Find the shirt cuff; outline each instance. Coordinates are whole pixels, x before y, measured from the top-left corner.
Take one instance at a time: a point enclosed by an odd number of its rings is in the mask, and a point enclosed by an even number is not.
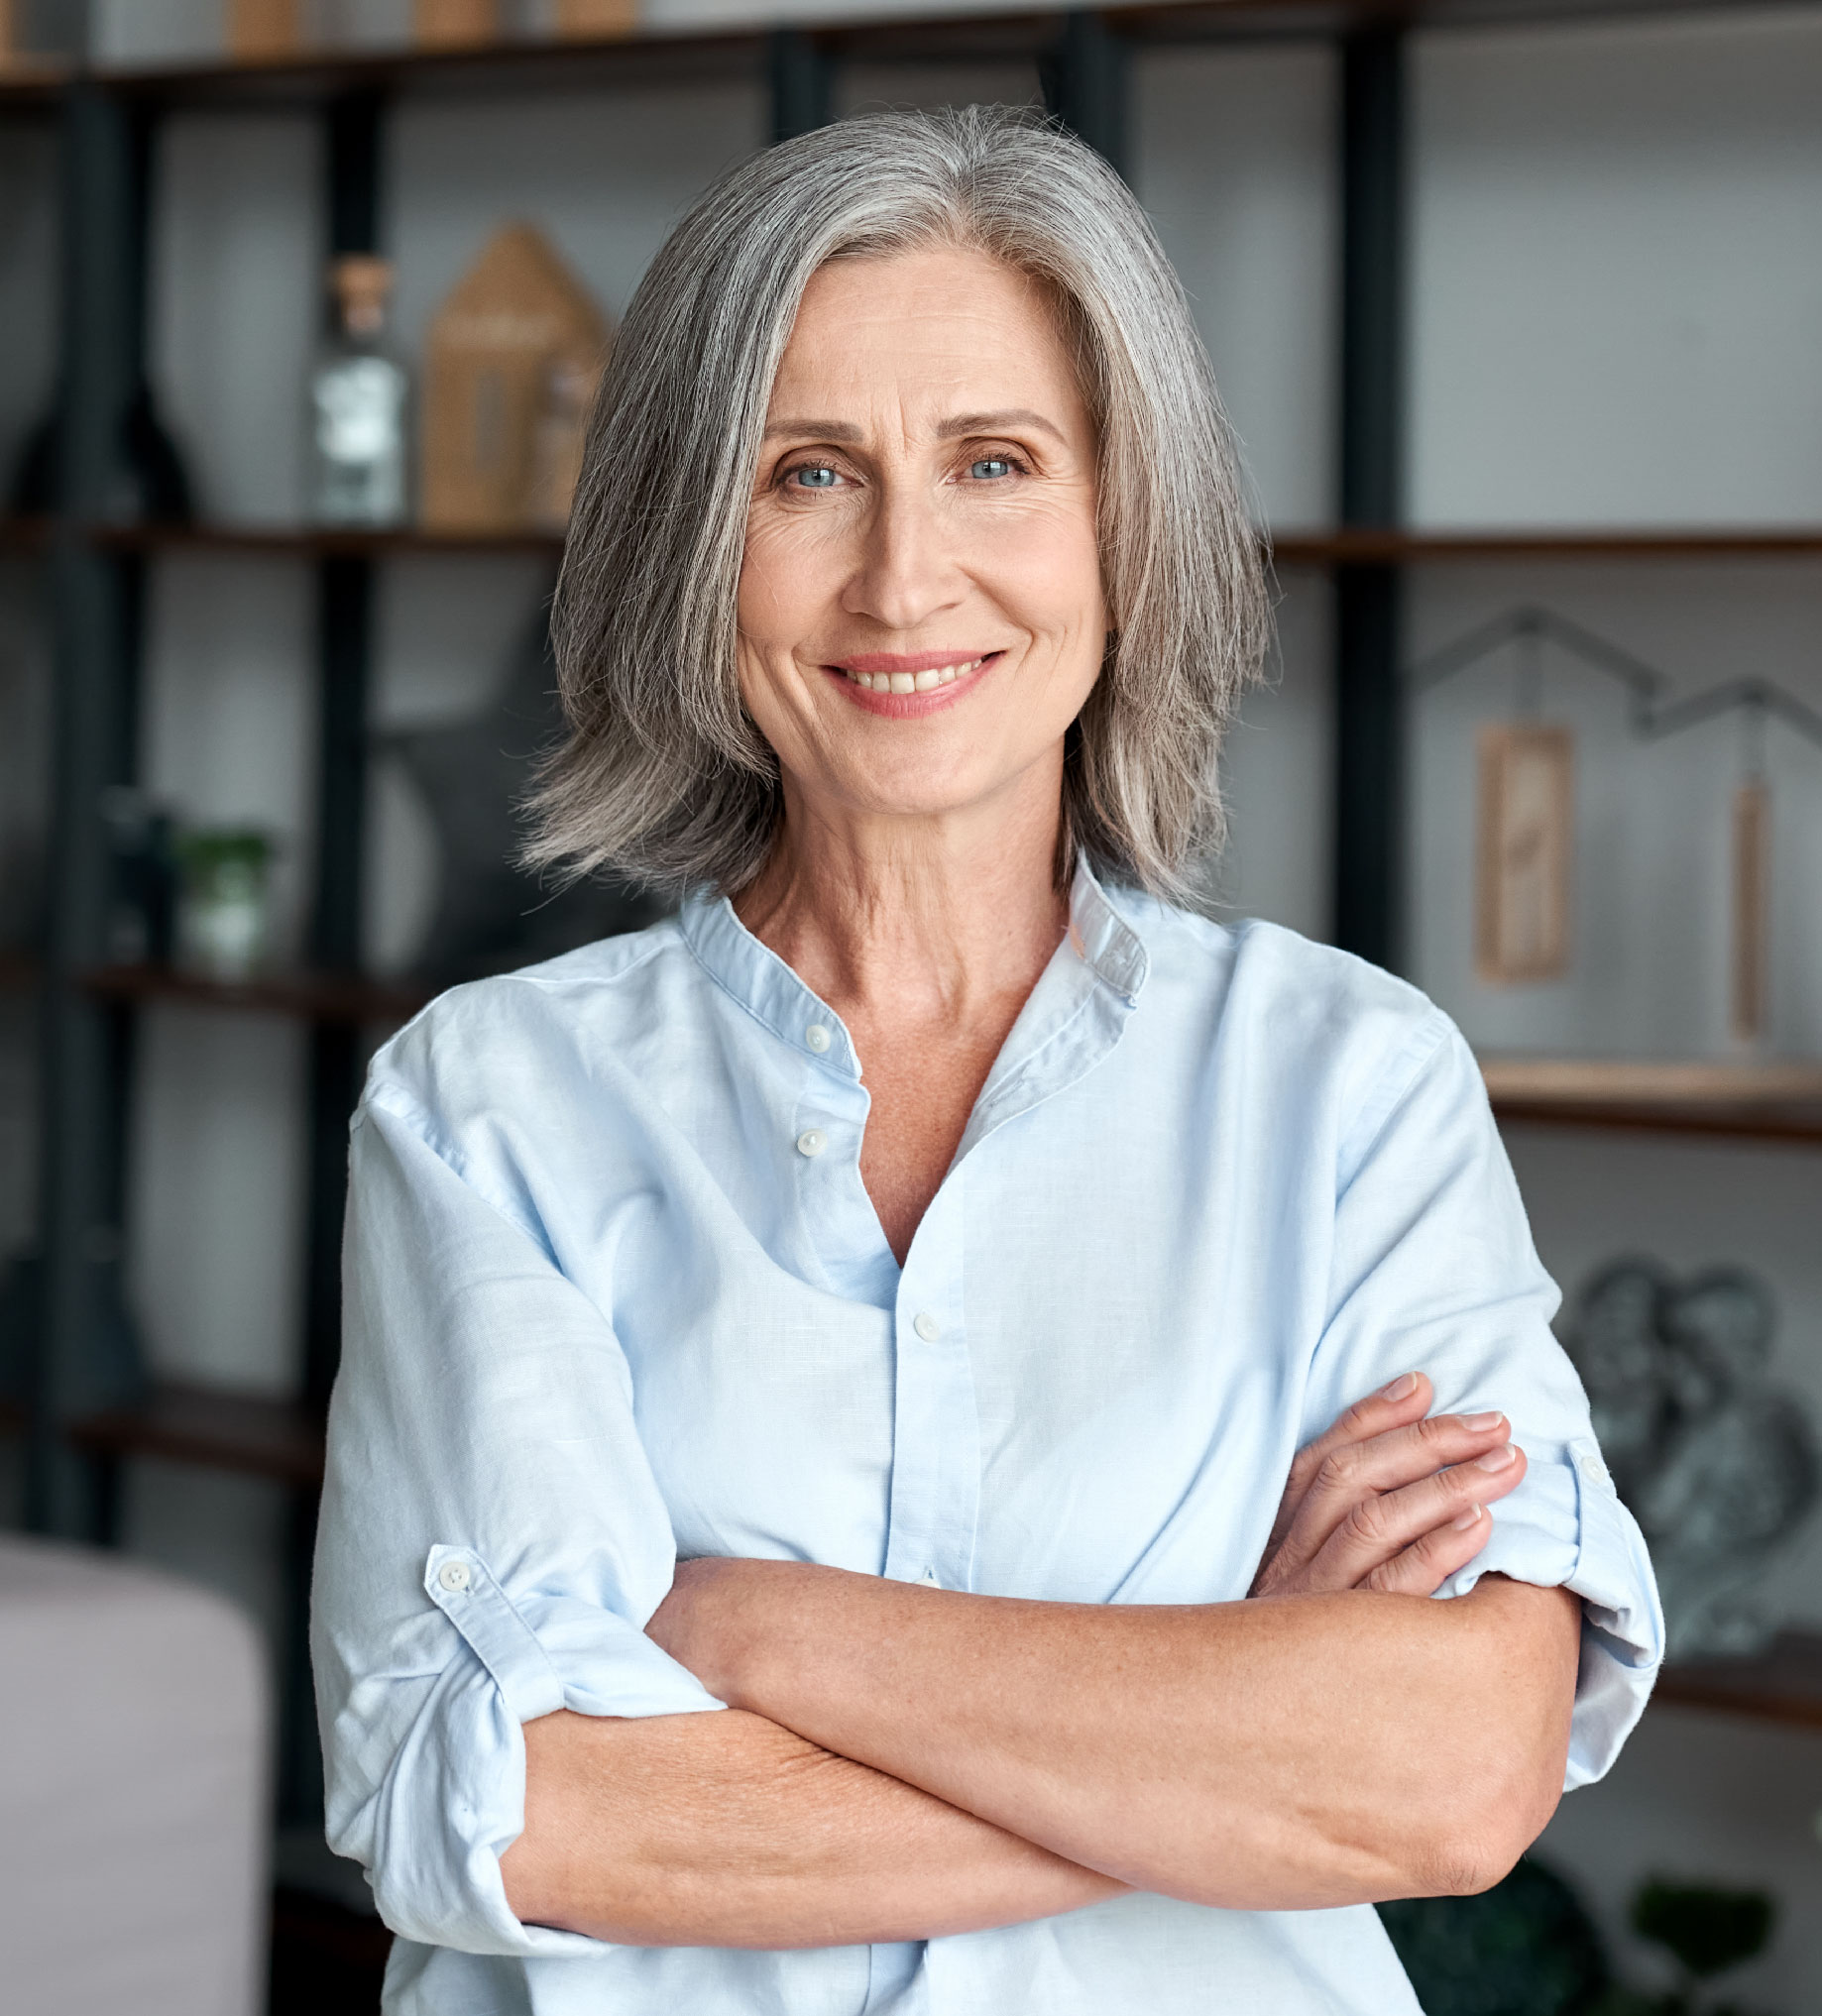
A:
[[[1542,1587],[1566,1587],[1582,1599],[1583,1620],[1579,1667],[1564,1789],[1570,1790],[1604,1776],[1647,1705],[1664,1649],[1662,1614],[1646,1544],[1633,1515],[1621,1503],[1593,1438],[1572,1439],[1549,1461],[1531,1448],[1532,1468],[1518,1490],[1492,1508],[1493,1533],[1481,1555],[1441,1586],[1438,1596],[1462,1596],[1489,1572]]]
[[[446,1665],[393,1767],[373,1872],[376,1902],[384,1922],[408,1939],[474,1953],[525,1956],[577,1955],[601,1950],[599,1943],[582,1936],[520,1924],[507,1902],[499,1859],[523,1831],[525,1776],[524,1723],[563,1709],[619,1719],[712,1711],[725,1706],[640,1630],[598,1605],[551,1597],[509,1598],[476,1549],[439,1544],[429,1551],[422,1580],[426,1594],[459,1634],[472,1658],[458,1656]]]

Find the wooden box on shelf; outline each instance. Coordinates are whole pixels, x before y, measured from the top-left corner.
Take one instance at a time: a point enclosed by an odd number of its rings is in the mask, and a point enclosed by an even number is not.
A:
[[[554,29],[559,39],[580,40],[604,39],[629,35],[637,28],[637,0],[555,0]]]
[[[303,0],[228,0],[226,23],[227,50],[232,61],[253,63],[284,60],[299,54],[305,47],[303,28]]]
[[[498,40],[501,26],[498,0],[413,0],[413,30],[415,42],[421,47],[445,49],[484,47]]]

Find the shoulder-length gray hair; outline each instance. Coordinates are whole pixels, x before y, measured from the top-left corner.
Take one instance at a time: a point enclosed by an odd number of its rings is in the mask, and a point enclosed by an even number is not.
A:
[[[1098,535],[1113,635],[1102,673],[1068,740],[1061,869],[1080,845],[1099,870],[1178,899],[1191,893],[1187,870],[1222,839],[1215,758],[1240,691],[1261,663],[1269,626],[1259,550],[1241,504],[1232,440],[1185,295],[1143,212],[1118,176],[1088,148],[1028,112],[976,108],[854,118],[777,146],[725,173],[672,232],[640,283],[619,334],[592,422],[552,617],[560,691],[569,729],[533,792],[529,865],[615,871],[660,886],[741,888],[764,864],[783,815],[777,759],[743,709],[737,678],[737,599],[746,516],[773,381],[808,280],[825,262],[950,244],[983,250],[1046,287],[1076,352],[1099,447]]]

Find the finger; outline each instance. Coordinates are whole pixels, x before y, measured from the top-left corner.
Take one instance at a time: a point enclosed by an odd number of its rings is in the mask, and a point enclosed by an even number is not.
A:
[[[1518,1445],[1506,1443],[1469,1462],[1453,1466],[1407,1488],[1359,1504],[1343,1520],[1308,1570],[1304,1585],[1317,1591],[1356,1588],[1372,1573],[1427,1533],[1451,1521],[1473,1505],[1487,1506],[1508,1495],[1526,1475],[1527,1459]]]
[[[1358,1587],[1377,1593],[1432,1597],[1449,1577],[1468,1565],[1485,1545],[1493,1530],[1493,1517],[1483,1506],[1471,1505],[1445,1525],[1430,1530],[1368,1575]]]
[[[1286,1497],[1300,1500],[1329,1454],[1424,1417],[1433,1401],[1433,1387],[1423,1373],[1406,1373],[1347,1408],[1322,1434],[1301,1448],[1293,1462]]]
[[[1277,1547],[1290,1570],[1313,1560],[1343,1521],[1366,1500],[1402,1490],[1447,1467],[1475,1458],[1510,1440],[1511,1425],[1504,1413],[1492,1411],[1469,1415],[1431,1415],[1367,1440],[1332,1449],[1311,1478]]]

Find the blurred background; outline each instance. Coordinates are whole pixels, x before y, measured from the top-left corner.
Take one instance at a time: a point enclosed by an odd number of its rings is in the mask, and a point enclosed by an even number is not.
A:
[[[334,1369],[344,1130],[368,1052],[437,987],[646,920],[637,892],[598,888],[557,900],[512,870],[512,799],[552,725],[542,630],[586,405],[617,318],[666,230],[718,169],[772,139],[870,107],[994,101],[1046,105],[1114,161],[1150,211],[1195,302],[1276,561],[1280,648],[1227,752],[1233,840],[1207,881],[1221,915],[1267,917],[1401,970],[1455,1016],[1478,1051],[1611,1463],[1664,1575],[1675,1660],[1616,1772],[1568,1799],[1529,1864],[1489,1899],[1388,1912],[1431,2016],[1822,2006],[1822,1523],[1815,1516],[1822,1336],[1822,5],[1706,0],[1194,0],[1082,13],[702,0],[0,0],[0,1801],[8,1816],[0,1936],[21,2010],[373,2011],[387,1943],[358,1871],[326,1855],[302,1633],[324,1404]]]

